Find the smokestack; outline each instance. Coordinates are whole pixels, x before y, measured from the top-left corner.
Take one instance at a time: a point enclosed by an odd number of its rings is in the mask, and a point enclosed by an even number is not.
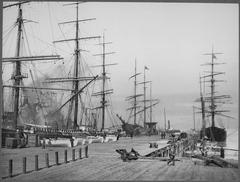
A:
[[[170,130],[170,120],[168,120],[168,130]]]

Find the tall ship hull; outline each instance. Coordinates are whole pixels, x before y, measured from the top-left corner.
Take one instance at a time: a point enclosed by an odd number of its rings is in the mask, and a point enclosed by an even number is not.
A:
[[[222,113],[229,112],[229,110],[221,108],[223,105],[229,103],[230,95],[219,95],[215,88],[216,84],[214,83],[218,82],[222,82],[225,80],[216,79],[215,77],[223,74],[226,72],[220,72],[215,70],[214,67],[216,65],[225,64],[223,63],[217,62],[217,58],[216,55],[220,54],[224,54],[222,53],[218,53],[214,52],[212,47],[212,52],[203,55],[207,55],[211,56],[211,62],[204,64],[210,66],[211,70],[212,71],[207,71],[208,74],[201,77],[200,78],[200,98],[201,104],[202,122],[202,128],[200,132],[200,137],[203,138],[207,137],[210,141],[219,143],[219,145],[226,145],[226,141],[227,133],[225,129],[226,128],[221,128],[216,126],[216,116],[221,117],[223,117],[232,118],[232,117],[224,114]],[[209,87],[211,88],[209,93],[205,93],[205,83],[209,83],[210,83]],[[212,118],[209,120],[211,121],[210,126],[206,127],[206,118],[208,117]],[[201,86],[201,82],[203,82],[204,84],[204,91],[203,91]]]
[[[226,132],[225,128],[213,127],[212,126],[205,129],[205,136],[211,140],[212,141],[221,142],[225,143],[226,141],[227,132]],[[203,137],[203,131],[202,129],[200,133],[201,137],[202,139]]]

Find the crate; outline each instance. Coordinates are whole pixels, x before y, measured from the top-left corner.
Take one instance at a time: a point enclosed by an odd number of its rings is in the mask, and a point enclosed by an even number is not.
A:
[[[5,141],[6,145],[6,148],[12,148],[10,149],[17,148],[18,144],[18,139],[14,138],[6,138],[6,143]]]

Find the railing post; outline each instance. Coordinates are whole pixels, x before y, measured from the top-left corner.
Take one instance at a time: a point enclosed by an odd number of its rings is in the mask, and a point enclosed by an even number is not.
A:
[[[82,159],[82,148],[79,148],[79,159]]]
[[[72,149],[72,161],[75,161],[75,149]]]
[[[42,150],[43,149],[45,149],[46,143],[45,138],[43,138]]]
[[[9,161],[9,177],[12,177],[13,171],[13,160],[11,158]]]
[[[27,173],[26,172],[26,157],[23,157],[23,174]]]
[[[55,159],[56,165],[60,165],[59,164],[58,152],[56,150],[55,155]]]
[[[88,158],[88,145],[86,145],[85,150],[85,157]]]
[[[49,168],[49,154],[47,153],[46,152],[45,157],[46,167]]]
[[[38,171],[38,155],[35,155],[35,171]]]
[[[67,163],[67,150],[65,150],[64,153],[64,162]]]
[[[220,157],[223,158],[225,157],[225,152],[222,146],[220,149]]]

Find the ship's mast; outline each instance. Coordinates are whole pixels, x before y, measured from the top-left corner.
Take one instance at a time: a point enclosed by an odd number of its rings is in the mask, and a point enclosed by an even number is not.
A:
[[[77,1],[76,8],[76,37],[75,42],[76,46],[75,51],[75,76],[74,74],[75,78],[76,78],[78,78],[79,74],[79,69],[78,71],[79,65],[79,38],[78,34],[79,30],[78,11],[78,3]],[[74,118],[73,129],[76,129],[78,125],[77,123],[78,111],[78,96],[76,96],[74,100],[75,100],[74,114]],[[75,80],[75,84],[73,81],[74,84],[75,86],[74,90],[74,94],[76,94],[78,91],[79,81],[77,79]]]
[[[141,107],[137,105],[137,97],[141,97],[143,95],[141,94],[137,94],[137,76],[141,74],[142,73],[137,73],[137,61],[135,57],[135,66],[134,73],[129,79],[135,78],[134,79],[134,94],[131,96],[127,97],[127,100],[129,100],[133,99],[133,106],[127,109],[127,110],[131,110],[131,111],[130,115],[131,114],[133,109],[133,121],[136,126],[137,122],[137,119],[136,121],[137,115],[137,108]]]
[[[101,108],[102,110],[102,120],[101,131],[103,131],[105,127],[105,109],[108,105],[107,106],[106,96],[107,94],[111,94],[113,93],[113,89],[106,90],[106,80],[108,79],[106,75],[106,66],[109,66],[116,65],[116,63],[108,64],[106,64],[106,59],[105,61],[106,55],[110,55],[116,53],[114,52],[106,52],[105,49],[105,45],[108,44],[112,44],[112,42],[105,42],[105,35],[103,32],[103,39],[102,43],[97,44],[102,46],[102,53],[100,54],[96,54],[93,56],[102,56],[102,65],[92,66],[95,67],[102,67],[102,91],[100,92],[94,93],[93,96],[97,96],[102,95],[101,106],[94,108],[95,109]]]
[[[211,90],[210,93],[210,97],[204,97],[204,102],[210,102],[210,106],[209,107],[210,111],[206,111],[211,114],[211,118],[212,124],[211,122],[211,127],[215,127],[215,116],[216,114],[226,116],[221,113],[223,112],[230,112],[227,110],[217,110],[217,103],[226,103],[221,101],[223,99],[227,99],[231,97],[228,95],[216,95],[215,86],[215,82],[224,82],[224,80],[217,80],[216,81],[215,76],[220,75],[225,73],[223,72],[216,72],[214,69],[214,65],[218,65],[223,64],[225,63],[218,63],[213,61],[218,58],[216,58],[216,55],[224,53],[218,53],[214,52],[213,47],[211,53],[203,54],[206,55],[210,55],[211,57],[211,62],[203,65],[210,65],[211,67],[210,74],[202,77],[200,78],[205,78],[210,77],[210,80],[204,82],[210,82],[210,86]]]
[[[203,134],[202,132],[203,137],[202,135],[203,139],[206,135],[205,130],[206,126],[205,113],[205,103],[202,91],[202,87],[201,84],[202,86],[201,82],[202,84],[201,78],[200,76],[200,94],[201,106],[202,120],[202,128]]]
[[[10,62],[15,63],[15,72],[13,76],[12,75],[12,79],[14,79],[14,85],[11,87],[15,89],[14,100],[14,107],[13,109],[14,113],[13,124],[13,128],[16,129],[18,124],[17,119],[18,121],[19,109],[19,102],[20,88],[26,88],[22,86],[20,86],[20,84],[23,78],[27,78],[27,76],[26,75],[22,75],[21,70],[21,63],[22,61],[26,62],[31,61],[48,60],[52,59],[59,60],[63,59],[58,55],[54,55],[34,56],[29,56],[21,57],[21,53],[22,35],[23,25],[24,21],[28,21],[25,19],[23,19],[22,6],[22,4],[30,2],[31,1],[18,1],[20,2],[9,5],[3,7],[3,9],[8,8],[14,6],[18,6],[18,15],[17,22],[18,28],[17,39],[16,56],[14,57],[3,58],[3,62]],[[38,88],[33,88],[36,89]]]
[[[106,76],[105,67],[105,37],[103,34],[103,45],[102,43],[103,49],[103,63],[102,67],[103,71],[102,74],[103,78],[102,83],[102,90],[103,88],[102,92],[103,90],[102,99],[102,123],[101,132],[104,128],[105,122],[105,102],[106,104],[105,95],[105,80]]]
[[[150,99],[147,100],[146,97],[146,87],[147,89],[146,85],[147,83],[151,83],[151,81],[146,81],[146,75],[145,70],[149,70],[145,65],[144,70],[144,81],[137,84],[143,84],[144,92],[143,94],[135,94],[134,96],[130,96],[129,99],[138,97],[143,95],[144,97],[142,101],[143,103],[143,109],[133,114],[135,115],[133,115],[134,117],[138,114],[142,112],[144,112],[144,118],[143,123],[145,129],[146,127],[146,112],[149,107],[150,109],[151,114],[152,112],[152,107],[158,104],[159,103],[158,99],[153,99],[151,98],[152,96],[150,95]],[[141,74],[139,73],[134,73],[136,74],[131,77],[129,78],[131,78],[135,76]],[[149,106],[146,105],[147,102],[150,102]],[[150,116],[150,120],[152,123],[152,116]],[[131,107],[134,108],[139,107],[137,106],[133,106],[135,107]],[[150,93],[151,95],[151,89],[153,88],[150,88]],[[154,103],[152,103],[152,101],[157,101]]]
[[[212,123],[212,127],[215,127],[215,111],[216,107],[214,103],[215,99],[214,101],[214,92],[215,88],[214,75],[213,76],[214,70],[214,58],[215,56],[212,49],[211,62],[211,106],[210,104],[211,113]]]
[[[134,123],[136,126],[136,112],[137,110],[136,111],[137,107],[136,109],[137,105],[137,97],[134,97]],[[134,95],[137,95],[137,77],[135,76],[134,81]],[[135,58],[135,74],[136,76],[137,72],[137,63]]]
[[[150,82],[150,121],[152,124],[152,82]]]
[[[146,126],[146,78],[145,73],[146,67],[144,67],[144,82],[143,83],[144,87],[143,85],[144,91],[144,129]]]
[[[76,95],[71,101],[69,110],[68,115],[70,115],[72,107],[72,102],[74,99],[74,114],[73,125],[73,129],[76,129],[78,126],[78,116],[79,100],[78,95],[75,94],[79,92],[79,81],[90,80],[93,78],[91,77],[80,77],[79,69],[80,59],[80,52],[81,50],[79,44],[80,40],[98,39],[100,36],[83,37],[79,37],[79,22],[84,22],[92,20],[95,20],[95,18],[85,19],[79,20],[78,16],[79,12],[79,3],[81,2],[77,2],[75,3],[65,4],[65,6],[68,5],[76,5],[76,20],[74,21],[70,21],[59,23],[60,24],[66,24],[75,23],[76,27],[75,38],[71,39],[67,39],[55,41],[53,41],[53,43],[57,43],[69,41],[75,41],[75,49],[74,53],[75,57],[74,74],[74,77],[72,78],[56,78],[51,80],[51,82],[65,82],[72,81],[73,83],[73,87],[74,91],[71,93],[74,95]]]
[[[18,11],[18,16],[17,21],[18,27],[17,44],[17,48],[16,57],[20,57],[20,47],[21,43],[22,29],[23,22],[22,11],[21,5],[19,2]],[[15,89],[14,112],[14,126],[12,127],[16,128],[17,127],[17,123],[19,108],[19,93],[20,89],[17,87]],[[21,62],[16,62],[15,72],[14,81],[14,86],[21,86],[20,85],[20,83],[23,77],[22,78],[21,71]]]

